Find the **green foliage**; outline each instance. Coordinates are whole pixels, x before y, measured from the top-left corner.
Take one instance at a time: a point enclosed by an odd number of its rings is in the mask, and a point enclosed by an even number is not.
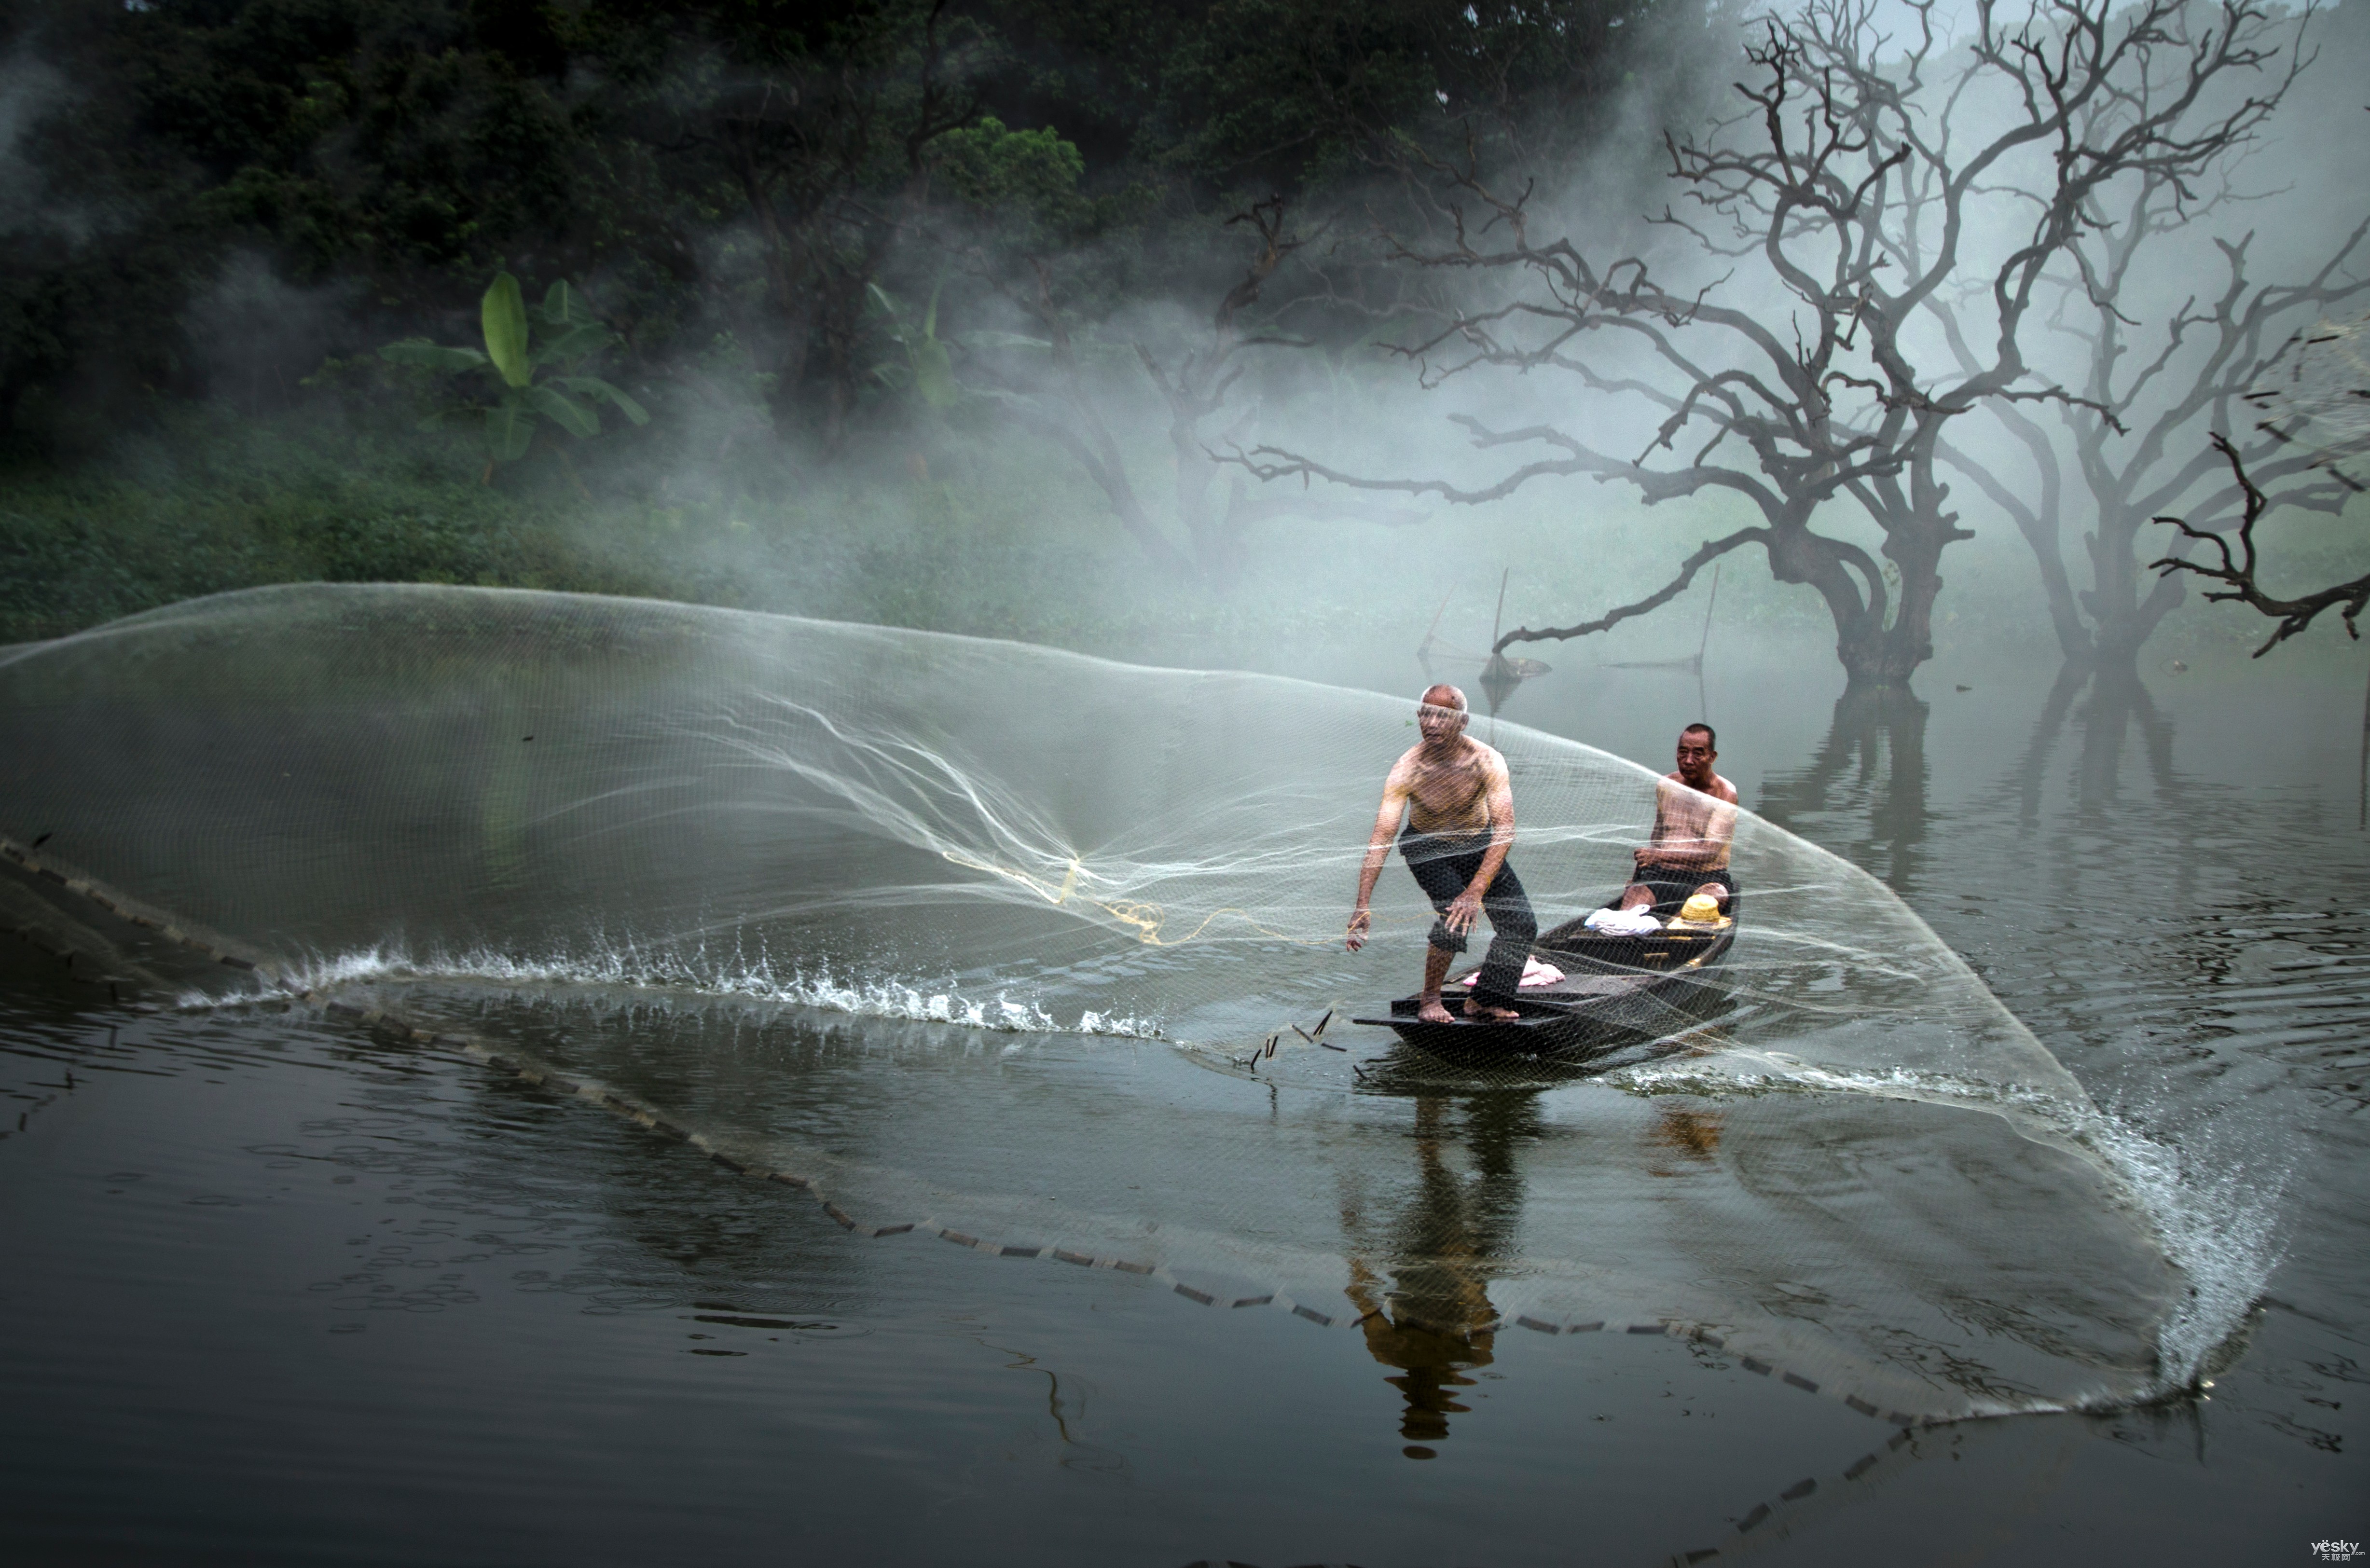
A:
[[[1087,165],[1081,150],[1049,126],[1034,130],[1011,130],[991,113],[974,124],[945,133],[935,144],[931,167],[992,242],[1031,254],[1076,245],[1133,214],[1149,196],[1143,186],[1096,198],[1081,190]]]
[[[312,335],[241,352],[281,356],[256,383],[292,387],[321,361],[398,338],[443,340],[506,258],[524,272],[600,279],[604,314],[630,331],[641,363],[672,372],[729,332],[753,355],[777,430],[846,432],[886,319],[868,313],[869,285],[918,298],[944,279],[949,318],[978,320],[991,293],[1032,287],[1043,261],[1066,308],[1088,318],[1132,296],[1197,294],[1236,249],[1218,225],[1245,198],[1279,190],[1306,213],[1357,207],[1373,190],[1362,150],[1396,129],[1429,141],[1452,136],[1462,118],[1588,122],[1645,19],[1699,16],[1681,0],[1398,1],[1379,6],[1333,0],[879,0],[796,7],[577,0],[563,6],[428,0],[234,0],[144,5],[64,0],[20,21],[35,85],[14,99],[26,203],[52,220],[17,228],[0,257],[0,401],[20,449],[139,421],[155,397],[203,395],[222,369],[187,326],[232,257],[255,254],[289,284],[331,290],[352,308]],[[514,310],[501,370],[516,376]]]
[[[659,555],[627,559],[597,547],[571,525],[581,507],[542,495],[486,489],[457,474],[424,442],[316,421],[249,421],[213,409],[175,415],[162,432],[121,447],[106,469],[17,463],[0,482],[0,642],[57,635],[186,597],[270,582],[407,581],[623,593],[673,598],[730,599],[730,584],[702,580]]]
[[[0,458],[15,461],[0,536],[0,636],[58,631],[193,593],[306,577],[487,582],[671,594],[1076,641],[1113,621],[1110,581],[1154,594],[1124,613],[1152,620],[1204,615],[1151,582],[1089,486],[961,390],[993,355],[1041,376],[1056,323],[1099,385],[1148,397],[1131,334],[1096,329],[1131,300],[1211,301],[1240,274],[1243,193],[1283,192],[1311,230],[1334,212],[1363,227],[1375,185],[1363,156],[1395,127],[1434,142],[1468,103],[1519,115],[1598,91],[1566,68],[1600,52],[1606,19],[1688,11],[1678,0],[1553,0],[1528,9],[1424,0],[1359,8],[1340,0],[832,0],[815,6],[481,0],[63,0],[0,13],[39,71],[11,105],[26,222],[0,249]],[[201,325],[235,268],[296,290],[286,329],[224,344]],[[586,438],[650,413],[597,369],[623,338],[664,444],[536,440],[547,424]],[[462,482],[445,445],[410,428],[423,412],[433,430],[458,423],[508,475],[500,490]],[[918,477],[887,496],[806,461],[822,449]],[[1155,427],[1122,428],[1133,462],[1156,469],[1172,455]],[[600,304],[562,282],[534,301],[516,276],[584,280]]]
[[[953,403],[961,393],[953,373],[949,347],[937,332],[939,290],[934,289],[921,320],[915,322],[901,311],[890,294],[877,283],[867,285],[875,311],[888,322],[887,337],[902,350],[902,357],[875,367],[874,377],[890,386],[910,386],[926,405],[940,409]]]
[[[499,379],[497,400],[489,404],[466,403],[436,410],[420,423],[422,430],[434,430],[459,417],[477,416],[491,462],[515,462],[529,451],[540,419],[546,419],[581,440],[599,432],[599,415],[578,398],[611,405],[635,425],[649,423],[649,413],[628,395],[604,380],[577,372],[536,381],[537,368],[552,364],[576,364],[616,341],[616,335],[591,315],[581,295],[564,281],[553,283],[541,306],[530,313],[516,278],[506,271],[499,272],[480,302],[484,350],[442,346],[419,339],[390,344],[379,350],[382,359],[450,375],[482,370]]]
[[[534,372],[525,308],[517,279],[506,271],[499,272],[482,298],[481,319],[487,356],[511,388],[525,388],[532,383]]]

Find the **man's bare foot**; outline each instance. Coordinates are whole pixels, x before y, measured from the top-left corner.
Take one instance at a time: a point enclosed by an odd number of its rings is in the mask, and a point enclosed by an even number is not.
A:
[[[1520,1020],[1521,1014],[1515,1009],[1482,1004],[1473,999],[1467,998],[1464,1009],[1467,1017],[1497,1021],[1513,1021]]]
[[[1451,1024],[1455,1020],[1437,997],[1421,1002],[1417,1015],[1418,1020],[1430,1023],[1442,1024]]]

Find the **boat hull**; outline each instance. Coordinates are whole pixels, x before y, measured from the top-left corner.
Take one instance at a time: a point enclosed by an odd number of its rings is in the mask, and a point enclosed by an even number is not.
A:
[[[1387,1016],[1356,1018],[1355,1022],[1390,1028],[1408,1043],[1440,1057],[1463,1058],[1514,1056],[1582,1058],[1668,1032],[1673,1014],[1699,1015],[1717,1004],[1726,994],[1717,974],[1733,945],[1737,925],[1733,919],[1713,931],[1667,930],[1642,937],[1602,936],[1572,921],[1537,938],[1533,951],[1566,973],[1557,986],[1524,990],[1513,1004],[1520,1017],[1511,1020],[1468,1019],[1461,1013],[1471,978],[1444,987],[1443,1001],[1453,1016],[1449,1022],[1426,1021],[1417,1016],[1421,997],[1410,996],[1392,1001]]]

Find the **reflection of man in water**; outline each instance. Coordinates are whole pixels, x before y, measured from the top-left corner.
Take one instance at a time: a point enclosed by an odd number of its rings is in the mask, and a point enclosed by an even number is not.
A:
[[[1726,911],[1736,894],[1736,882],[1728,865],[1739,797],[1732,784],[1714,771],[1716,736],[1710,726],[1698,722],[1685,727],[1677,741],[1676,769],[1658,781],[1656,819],[1649,845],[1633,851],[1637,870],[1618,905],[1624,910],[1651,906],[1670,915],[1689,896],[1698,893],[1713,898]]]
[[[1509,1020],[1519,1016],[1513,1006],[1536,927],[1526,895],[1506,858],[1514,836],[1510,776],[1501,753],[1466,735],[1467,700],[1456,687],[1443,684],[1427,688],[1421,700],[1418,721],[1423,739],[1398,760],[1389,774],[1362,869],[1353,914],[1347,926],[1347,947],[1356,952],[1368,938],[1372,893],[1404,814],[1406,828],[1398,842],[1410,870],[1441,916],[1432,929],[1418,1017],[1435,1023],[1454,1022],[1440,997],[1447,968],[1482,912],[1489,915],[1494,936],[1463,1009],[1470,1017]]]
[[[1360,1310],[1359,1325],[1371,1355],[1397,1373],[1386,1379],[1404,1396],[1399,1428],[1409,1459],[1431,1459],[1450,1432],[1451,1416],[1467,1412],[1459,1391],[1473,1385],[1472,1369],[1491,1365],[1498,1312],[1489,1298],[1490,1283],[1504,1265],[1519,1217],[1523,1190],[1515,1155],[1542,1133],[1534,1094],[1501,1092],[1459,1098],[1426,1095],[1417,1100],[1411,1142],[1417,1157],[1416,1184],[1396,1210],[1370,1216],[1358,1203],[1345,1203],[1343,1216],[1351,1276],[1347,1293]],[[1386,1252],[1389,1286],[1362,1254],[1371,1246]]]

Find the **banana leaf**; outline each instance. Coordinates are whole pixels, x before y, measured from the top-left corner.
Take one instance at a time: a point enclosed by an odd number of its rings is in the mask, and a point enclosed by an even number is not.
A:
[[[486,440],[490,455],[497,461],[512,461],[523,455],[531,444],[536,424],[536,413],[517,399],[506,398],[503,402],[486,410]]]
[[[1014,332],[987,329],[974,329],[947,336],[940,341],[961,345],[970,351],[1018,351],[1032,353],[1050,353],[1054,345],[1047,339]],[[1078,359],[1113,363],[1140,363],[1140,357],[1133,344],[1108,341],[1089,337],[1076,337],[1071,340],[1072,352]]]
[[[960,388],[955,379],[946,345],[933,336],[914,346],[912,351],[916,390],[926,404],[935,407],[943,407],[955,401],[960,395]]]
[[[563,280],[553,283],[547,291],[538,313],[541,320],[548,328],[558,329],[598,324],[597,319],[581,294]]]
[[[961,333],[957,340],[968,348],[1017,349],[1041,352],[1050,351],[1053,346],[1050,340],[1014,332],[983,329]]]
[[[538,365],[577,358],[591,353],[607,346],[616,338],[609,329],[598,323],[586,323],[567,328],[535,352],[535,361]]]
[[[481,322],[489,356],[510,386],[525,387],[533,379],[533,368],[527,318],[519,283],[507,271],[499,273],[482,298]]]
[[[524,398],[536,411],[549,418],[580,439],[597,433],[600,427],[598,417],[590,409],[571,400],[553,386],[546,385],[528,388]]]
[[[641,425],[649,422],[650,415],[635,399],[619,388],[601,378],[586,375],[553,377],[551,384],[579,396],[610,403],[633,424]]]

